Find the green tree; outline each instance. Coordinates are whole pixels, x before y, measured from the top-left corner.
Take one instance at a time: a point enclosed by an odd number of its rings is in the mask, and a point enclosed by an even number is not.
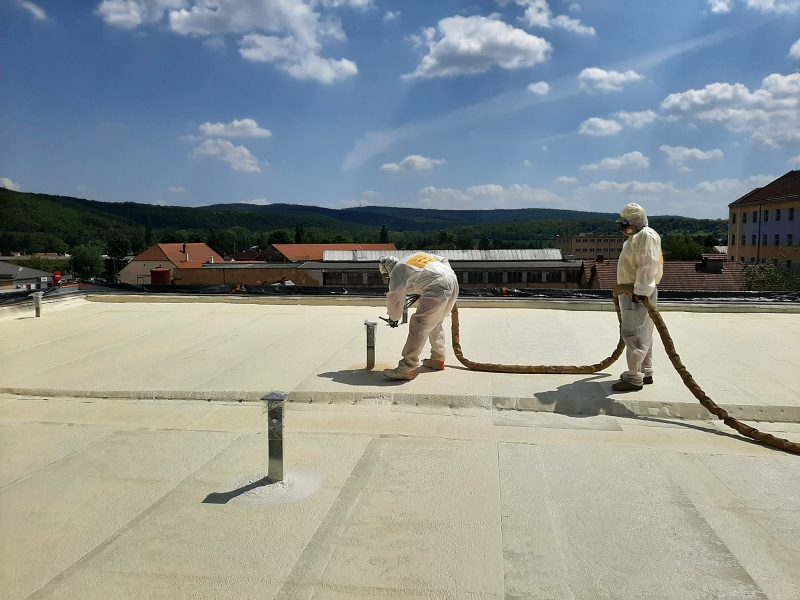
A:
[[[745,270],[745,277],[747,289],[754,291],[800,291],[800,271],[777,266],[773,264],[758,264],[754,265],[748,265]]]
[[[101,247],[94,245],[78,245],[73,249],[72,256],[72,270],[75,275],[81,277],[92,277],[102,275],[104,268]]]
[[[467,234],[461,234],[457,236],[455,243],[458,250],[469,250],[473,249],[473,241],[471,236]]]
[[[389,234],[388,229],[386,225],[383,225],[380,231],[378,243],[388,243],[389,239],[388,232]]]
[[[271,231],[268,237],[268,242],[271,244],[283,244],[290,243],[290,235],[288,231],[284,229]]]
[[[478,244],[478,249],[481,250],[489,250],[490,248],[490,243],[489,239],[485,236],[482,236]]]
[[[304,226],[301,224],[295,227],[295,232],[294,243],[299,244],[304,243],[306,239],[306,235],[305,233]]]

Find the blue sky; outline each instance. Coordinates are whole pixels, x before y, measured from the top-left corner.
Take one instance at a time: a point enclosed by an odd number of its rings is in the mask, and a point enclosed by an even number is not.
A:
[[[0,183],[8,188],[102,200],[193,206],[231,202],[311,204],[336,208],[371,204],[449,209],[539,207],[615,211],[630,200],[640,202],[650,213],[725,218],[728,202],[800,165],[800,0],[489,0],[478,2],[405,0],[0,0],[0,72],[4,87],[0,124]]]

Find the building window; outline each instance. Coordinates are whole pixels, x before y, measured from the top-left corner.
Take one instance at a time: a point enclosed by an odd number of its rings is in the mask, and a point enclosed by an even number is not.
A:
[[[735,235],[731,234],[730,239],[730,244],[731,246],[735,245]]]
[[[763,211],[763,220],[764,222],[768,221],[769,215],[769,210],[767,209]]]
[[[759,222],[758,221],[758,211],[752,211],[752,219],[753,223]]]
[[[742,223],[746,223],[747,221],[747,212],[743,212],[742,215]]]
[[[763,246],[767,246],[768,244],[767,234],[762,234],[762,244]]]
[[[781,210],[782,209],[779,208],[775,209],[775,219],[776,221],[780,221],[781,219]]]
[[[779,245],[780,247],[779,235],[780,234],[774,234],[774,246],[778,247]]]
[[[736,222],[736,213],[732,213],[731,220],[732,224],[735,224]]]
[[[794,207],[790,207],[789,209],[788,207],[788,220],[794,220]]]
[[[746,246],[746,236],[747,235],[743,234],[741,236],[741,244],[742,246]]]
[[[757,244],[757,238],[756,234],[752,234],[751,237],[751,245],[756,246]]]
[[[787,246],[792,246],[793,244],[793,235],[792,233],[788,233],[787,236]]]
[[[507,282],[510,283],[523,283],[523,272],[509,272]]]
[[[503,283],[503,273],[499,271],[495,272],[491,270],[488,274],[488,283]]]

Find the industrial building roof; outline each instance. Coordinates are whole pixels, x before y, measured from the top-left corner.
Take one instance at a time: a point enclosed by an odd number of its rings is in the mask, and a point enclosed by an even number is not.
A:
[[[547,260],[507,261],[475,260],[467,261],[453,261],[453,265],[458,271],[473,270],[501,270],[512,271],[539,270],[548,268],[557,269],[579,269],[582,264],[578,261]],[[354,271],[361,272],[367,269],[377,269],[377,261],[309,261],[302,264],[299,268],[303,269],[335,271]]]
[[[396,252],[396,246],[390,243],[371,244],[341,243],[343,244],[273,244],[273,248],[283,255],[291,262],[298,262],[308,260],[323,260],[323,253],[327,251],[343,251],[348,252],[371,251],[377,251],[381,257],[388,252]]]
[[[746,290],[746,283],[744,273],[744,265],[736,261],[727,261],[723,263],[721,271],[717,272],[706,271],[703,261],[666,261],[664,265],[664,273],[658,288],[663,291],[673,291],[736,292]],[[584,269],[588,271],[595,267],[598,289],[612,289],[616,283],[617,261],[605,261],[601,262],[584,261]],[[725,257],[710,255],[711,260],[718,260]]]
[[[462,261],[560,261],[562,258],[560,249],[548,248],[546,249],[522,249],[482,250],[425,250],[425,252],[445,257],[451,262]],[[389,254],[384,251],[371,250],[367,251],[350,251],[326,250],[322,258],[326,262],[330,261],[343,262],[349,261],[354,262],[378,262],[380,258]],[[403,258],[415,254],[421,250],[396,250],[391,252],[392,257]]]

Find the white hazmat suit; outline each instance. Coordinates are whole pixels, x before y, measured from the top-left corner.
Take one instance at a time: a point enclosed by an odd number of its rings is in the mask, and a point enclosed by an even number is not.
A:
[[[446,355],[445,336],[442,325],[456,301],[459,290],[457,278],[445,257],[419,252],[400,260],[394,257],[383,257],[380,262],[380,272],[389,278],[389,291],[387,295],[387,310],[389,318],[395,322],[401,319],[407,295],[419,294],[418,307],[409,320],[408,336],[397,368],[383,370],[385,376],[395,379],[414,379],[419,362],[419,358],[426,341],[430,341],[432,357],[423,362],[424,366],[439,370],[443,369]]]
[[[643,208],[637,204],[631,202],[620,212],[620,222],[626,237],[617,265],[617,283],[633,285],[633,295],[619,295],[621,314],[621,335],[626,345],[627,370],[621,374],[620,380],[611,387],[617,391],[635,391],[641,389],[644,383],[652,383],[653,370],[652,361],[652,353],[654,324],[640,298],[647,297],[655,306],[658,297],[657,286],[663,274],[663,261],[660,236],[648,226],[647,216]]]

